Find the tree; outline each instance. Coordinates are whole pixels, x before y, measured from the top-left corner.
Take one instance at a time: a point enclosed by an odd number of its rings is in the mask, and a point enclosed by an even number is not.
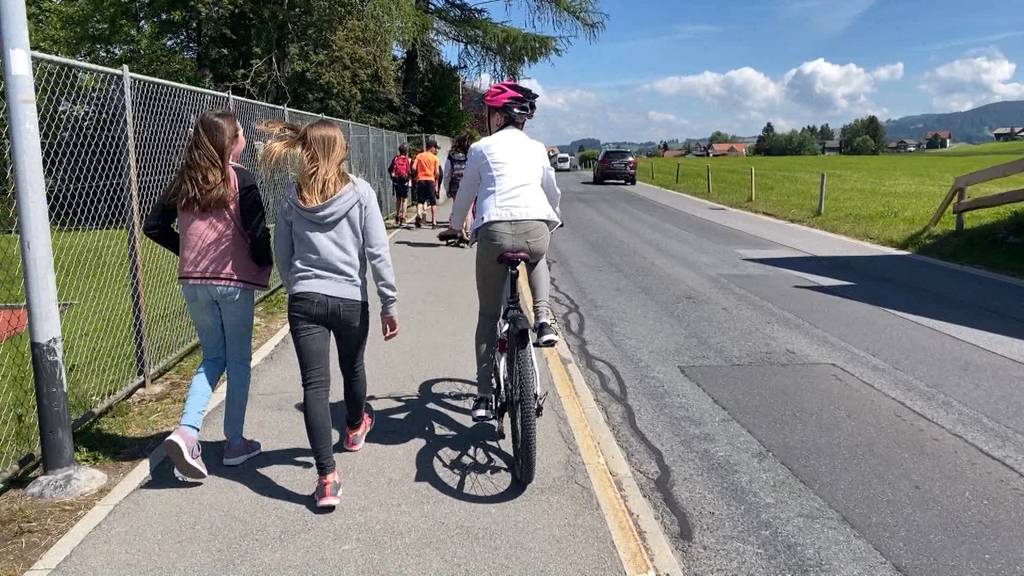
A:
[[[873,148],[868,154],[879,154],[884,150],[886,137],[886,132],[884,126],[875,115],[871,115],[863,118],[859,118],[844,126],[841,131],[841,139],[843,143],[843,152],[853,154],[862,154],[866,152],[854,152],[854,143],[859,140],[861,136],[867,136],[870,138]]]
[[[578,154],[578,161],[581,165],[585,165],[596,161],[599,155],[598,151],[594,150],[584,150]]]
[[[725,143],[734,142],[740,138],[721,131],[715,130],[709,138],[709,144]]]
[[[857,155],[866,155],[877,154],[876,149],[876,144],[870,136],[864,134],[855,139],[850,146],[848,154]]]
[[[488,8],[488,2],[465,0],[390,0],[402,8],[403,35],[398,45],[404,49],[402,90],[412,113],[419,116],[428,113],[417,98],[417,87],[433,62],[443,60],[440,47],[452,47],[456,53],[454,65],[465,74],[472,76],[485,72],[496,78],[519,78],[523,69],[546,59],[559,56],[577,39],[593,40],[604,29],[606,15],[598,10],[598,0],[517,0],[505,4],[517,6],[525,16],[520,26],[503,17],[492,15]]]
[[[581,144],[577,147],[577,155],[581,154],[585,151],[585,147]]]
[[[926,144],[926,148],[930,150],[933,149],[938,149],[942,148],[943,140],[938,133],[934,133],[928,139]]]
[[[248,0],[225,2],[218,0],[81,0],[74,2],[55,0],[28,0],[33,41],[36,49],[111,66],[127,64],[136,72],[280,104],[374,124],[398,125],[403,108],[396,78],[400,62],[394,56],[394,46],[403,37],[402,8],[392,0],[289,0],[277,3]]]
[[[472,76],[485,71],[495,76],[516,77],[527,66],[558,55],[579,38],[591,40],[604,29],[605,15],[597,9],[597,0],[515,0],[525,15],[518,23],[490,13],[486,4],[462,0],[285,0],[271,3],[260,0],[76,0],[27,0],[35,49],[112,66],[127,64],[137,72],[266,101],[388,127],[422,130],[432,122],[444,126],[457,125],[451,102],[458,102],[460,82],[451,82],[452,77]],[[446,119],[437,122],[433,117],[439,104]],[[451,48],[451,62],[445,59],[440,47]]]
[[[820,141],[835,140],[835,133],[828,123],[825,123],[820,126],[818,130],[818,137]]]
[[[775,135],[775,128],[771,122],[767,122],[763,128],[760,135],[759,135],[755,144],[755,154],[762,155],[767,155],[771,142]]]
[[[819,132],[817,127],[813,125],[808,125],[801,129],[801,134],[806,134],[810,136],[814,141],[819,141]]]

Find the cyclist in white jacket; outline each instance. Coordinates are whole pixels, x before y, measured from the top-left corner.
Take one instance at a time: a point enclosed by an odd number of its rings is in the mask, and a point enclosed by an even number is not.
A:
[[[448,230],[441,233],[442,238],[456,237],[472,205],[476,201],[476,215],[471,225],[472,235],[478,244],[476,258],[476,275],[479,309],[475,338],[477,365],[478,395],[471,414],[476,422],[493,419],[493,395],[492,366],[497,322],[499,317],[507,268],[497,261],[500,254],[511,251],[523,251],[530,255],[527,270],[534,301],[535,328],[539,345],[552,347],[559,339],[553,325],[549,299],[549,273],[546,256],[552,231],[561,225],[559,205],[561,195],[544,145],[526,135],[522,128],[535,111],[537,95],[528,89],[512,82],[503,82],[490,87],[482,98],[487,108],[489,135],[473,145],[469,151],[465,169],[453,207]]]

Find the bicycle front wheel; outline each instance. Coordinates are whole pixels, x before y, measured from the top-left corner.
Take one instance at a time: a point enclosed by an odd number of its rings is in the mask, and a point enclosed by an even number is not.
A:
[[[524,346],[517,346],[515,350],[510,351],[512,372],[507,392],[510,396],[509,411],[514,468],[513,473],[514,479],[523,486],[529,485],[534,480],[536,467],[536,449],[537,385],[533,354],[529,342]]]

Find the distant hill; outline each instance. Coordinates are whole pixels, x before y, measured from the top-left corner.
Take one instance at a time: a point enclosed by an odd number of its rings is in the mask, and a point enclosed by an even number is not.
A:
[[[986,105],[969,111],[941,114],[929,114],[910,116],[885,122],[888,140],[908,139],[923,140],[926,131],[943,130],[951,130],[954,142],[983,143],[992,141],[991,131],[996,128],[1007,126],[1024,126],[1024,101],[1005,101]]]
[[[599,150],[601,147],[601,140],[594,138],[584,138],[582,139],[572,141],[569,145],[565,146],[560,145],[559,148],[562,152],[566,153],[575,154],[578,150],[581,144],[585,150],[590,149]]]

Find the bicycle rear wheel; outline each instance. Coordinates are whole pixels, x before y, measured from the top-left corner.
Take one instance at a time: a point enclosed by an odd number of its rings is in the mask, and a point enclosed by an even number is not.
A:
[[[510,350],[510,364],[511,372],[506,393],[509,397],[508,409],[514,465],[513,474],[514,479],[523,486],[529,485],[534,479],[536,468],[536,447],[537,387],[534,361],[528,335],[526,345],[516,346],[514,350]]]

